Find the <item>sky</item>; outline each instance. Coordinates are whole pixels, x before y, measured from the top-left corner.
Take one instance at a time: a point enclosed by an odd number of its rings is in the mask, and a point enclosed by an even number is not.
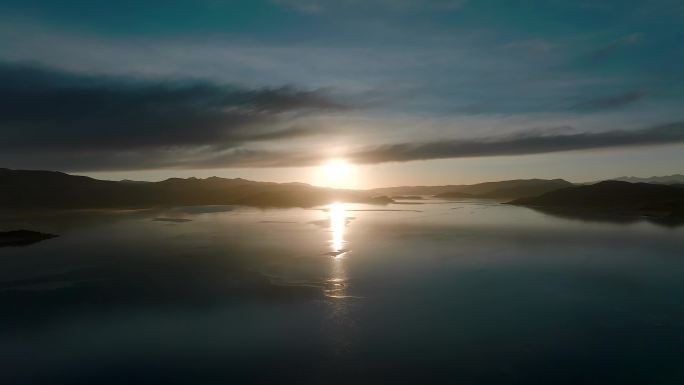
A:
[[[365,188],[399,185],[452,184],[523,178],[562,178],[579,182],[629,175],[644,176],[684,173],[684,8],[682,0],[622,1],[556,0],[261,0],[239,1],[216,0],[118,1],[90,0],[3,0],[0,4],[0,167],[56,170],[108,179],[162,180],[169,177],[218,176],[282,182],[295,181],[326,185],[321,166],[336,158],[352,164],[344,187]]]

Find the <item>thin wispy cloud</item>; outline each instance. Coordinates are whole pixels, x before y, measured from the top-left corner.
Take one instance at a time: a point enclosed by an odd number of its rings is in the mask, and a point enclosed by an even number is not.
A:
[[[581,110],[602,110],[622,108],[637,102],[647,97],[647,93],[643,90],[633,90],[617,94],[604,96],[599,96],[577,103],[576,107]]]
[[[349,154],[349,158],[359,163],[370,164],[376,163],[453,158],[524,155],[608,148],[675,144],[684,142],[684,121],[636,130],[619,130],[600,132],[587,132],[563,134],[554,129],[551,134],[546,135],[538,130],[528,133],[520,133],[510,136],[462,140],[458,139],[419,143],[404,143],[392,144],[360,150]]]
[[[274,4],[285,6],[301,12],[314,14],[334,10],[335,8],[380,9],[392,11],[399,11],[421,9],[446,11],[459,9],[466,5],[468,0],[366,0],[273,0]]]
[[[645,37],[643,33],[630,33],[630,34],[623,36],[608,43],[591,52],[588,56],[589,59],[593,61],[599,61],[603,59],[607,58],[613,53],[617,51],[622,48],[637,45],[643,42]]]

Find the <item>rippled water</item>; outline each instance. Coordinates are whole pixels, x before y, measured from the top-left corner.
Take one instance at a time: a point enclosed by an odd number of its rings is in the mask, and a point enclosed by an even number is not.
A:
[[[5,218],[0,228],[26,228],[60,234],[57,238],[25,247],[0,248],[0,384],[14,384],[279,383],[344,384],[348,383],[571,384],[682,384],[684,375],[684,227],[664,227],[644,221],[588,221],[550,216],[529,209],[483,202],[447,202],[429,200],[386,206],[339,204],[313,209],[264,210],[234,207],[192,207],[159,211],[50,213],[28,219]]]

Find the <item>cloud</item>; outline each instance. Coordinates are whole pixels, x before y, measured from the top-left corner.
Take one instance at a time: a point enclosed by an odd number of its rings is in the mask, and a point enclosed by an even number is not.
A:
[[[604,110],[621,108],[634,103],[646,97],[647,93],[642,90],[634,90],[607,96],[595,97],[577,104],[575,108],[582,110]]]
[[[0,66],[0,128],[3,134],[0,143],[0,164],[7,167],[58,169],[71,171],[121,170],[168,168],[202,168],[306,166],[318,164],[328,155],[305,143],[308,138],[320,133],[343,134],[344,128],[325,128],[325,120],[316,119],[332,112],[348,111],[351,106],[341,103],[328,92],[287,87],[251,89],[198,80],[156,80],[107,76],[79,75],[29,66],[5,63]],[[353,162],[363,164],[453,158],[521,155],[630,146],[658,145],[684,142],[684,122],[636,130],[620,130],[597,132],[579,132],[572,128],[533,129],[515,135],[491,136],[480,138],[426,139],[454,129],[446,126],[431,135],[423,136],[424,142],[377,143],[362,147],[348,147],[344,156]],[[585,101],[586,108],[606,109],[620,107],[641,99],[644,92],[634,91]]]
[[[357,163],[368,164],[420,160],[477,157],[527,155],[582,150],[623,147],[674,144],[679,143],[684,143],[684,122],[678,122],[637,130],[619,130],[591,133],[578,133],[562,134],[555,131],[551,134],[545,135],[537,131],[510,136],[478,139],[458,140],[449,140],[420,143],[403,143],[380,146],[358,150],[348,154],[347,158]]]
[[[360,8],[364,9],[373,8],[378,8],[383,10],[400,11],[414,9],[422,9],[440,11],[444,11],[460,9],[466,4],[468,0],[273,0],[273,3],[293,9],[300,12],[313,14],[318,13],[334,8]]]
[[[599,132],[578,132],[571,128],[562,129],[556,128],[547,131],[535,129],[513,135],[482,138],[445,140],[419,143],[398,143],[357,148],[350,150],[343,156],[350,161],[359,164],[373,164],[422,160],[502,156],[513,156],[614,148],[663,145],[684,143],[684,121],[635,130],[618,130]],[[320,164],[326,160],[326,154],[308,148],[299,151],[291,149],[278,151],[245,147],[225,148],[214,145],[196,147],[158,148],[147,151],[135,151],[119,152],[108,150],[92,153],[31,152],[12,155],[8,153],[0,154],[0,162],[7,164],[9,159],[16,163],[7,166],[27,168],[50,168],[63,170],[80,171],[163,169],[187,169],[289,167],[312,166]]]
[[[359,164],[374,164],[423,160],[480,157],[529,155],[584,150],[675,144],[684,142],[684,122],[677,122],[636,130],[617,130],[601,132],[578,132],[571,128],[563,129],[553,128],[547,131],[534,129],[513,135],[496,137],[447,140],[418,143],[399,143],[353,149],[345,155],[346,160]],[[246,150],[219,153],[201,160],[198,166],[210,168],[225,167],[259,167],[308,166],[320,164],[326,158],[319,154],[303,152],[286,152],[250,151]]]
[[[287,7],[303,13],[320,13],[323,9],[323,2],[320,0],[273,0],[273,3]]]
[[[313,134],[316,130],[311,127],[292,127],[291,122],[293,117],[324,111],[338,110],[347,108],[322,91],[310,91],[289,87],[250,89],[199,81],[157,81],[125,78],[77,75],[15,64],[1,64],[0,69],[0,125],[3,135],[0,145],[0,151],[24,149],[91,151],[100,150],[119,151],[138,150],[149,148],[204,146],[209,145],[225,148],[235,147],[249,142],[295,138]]]
[[[599,61],[604,59],[610,56],[614,52],[623,47],[635,45],[641,43],[644,39],[644,35],[641,33],[631,33],[614,40],[607,44],[593,51],[589,55],[589,60],[594,61]]]
[[[578,109],[570,95],[600,96],[618,90],[647,88],[662,99],[679,99],[679,82],[666,73],[625,73],[623,68],[605,73],[592,73],[565,67],[567,63],[577,61],[578,54],[585,58],[586,49],[548,36],[523,39],[513,36],[493,39],[474,35],[450,34],[448,38],[435,39],[402,25],[384,38],[356,40],[358,36],[377,36],[362,27],[349,28],[351,45],[335,38],[328,41],[325,34],[319,35],[323,40],[302,38],[277,41],[247,40],[230,35],[203,38],[191,37],[186,38],[109,36],[86,31],[76,31],[37,23],[16,21],[10,24],[0,24],[0,61],[36,63],[66,71],[105,75],[133,76],[162,79],[174,77],[211,79],[215,82],[244,85],[256,89],[291,84],[308,89],[335,88],[337,101],[344,93],[356,102],[359,94],[365,92],[381,96],[384,110],[389,114],[471,115],[556,113],[561,112],[583,113],[592,111]],[[337,31],[347,31],[339,23],[328,26]]]

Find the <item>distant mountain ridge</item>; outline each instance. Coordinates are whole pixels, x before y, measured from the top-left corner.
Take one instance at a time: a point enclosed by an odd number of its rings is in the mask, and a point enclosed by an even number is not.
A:
[[[317,187],[300,183],[286,183],[256,182],[238,178],[232,179],[213,177],[203,179],[191,178],[185,179],[173,178],[157,182],[109,181],[51,171],[39,171],[0,169],[0,208],[142,208],[159,206],[224,205],[237,204],[251,206],[270,207],[310,207],[329,203],[334,201],[387,204],[393,201],[386,197],[375,198],[368,193],[350,190],[340,190]]]
[[[435,195],[440,198],[455,198],[464,197],[464,194],[469,194],[471,198],[484,199],[513,199],[537,196],[552,191],[568,187],[574,186],[573,184],[562,179],[546,180],[540,180],[535,179],[531,180],[522,180],[515,183],[502,182],[499,188],[482,193],[471,192],[477,190],[477,188],[466,188],[459,191],[453,191]]]
[[[549,209],[582,210],[597,212],[661,216],[665,217],[680,218],[684,217],[684,186],[625,182],[612,180],[599,182],[594,184],[578,186],[552,191],[537,197],[525,198],[514,200],[509,204]]]
[[[21,229],[23,230],[5,231],[0,231],[0,247],[17,246],[25,246],[45,240],[57,237],[56,235],[44,233]]]
[[[487,182],[469,185],[420,186],[406,186],[383,188],[368,190],[374,194],[381,195],[430,195],[442,198],[468,198],[491,199],[514,199],[524,197],[536,196],[546,192],[568,187],[575,186],[573,184],[562,179],[519,179],[491,182]]]
[[[612,180],[629,182],[634,183],[640,183],[663,184],[684,184],[684,175],[680,174],[674,174],[667,176],[658,176],[642,178],[643,177],[624,176],[617,178],[612,179]]]
[[[511,204],[538,208],[611,212],[625,212],[648,215],[684,217],[684,185],[633,183],[621,181],[605,181],[588,185],[576,185],[561,179],[540,179],[512,180],[465,185],[393,187],[361,191],[324,188],[301,183],[256,182],[239,178],[234,179],[211,177],[205,179],[191,178],[171,178],[160,182],[110,181],[52,171],[13,170],[0,168],[0,209],[35,209],[46,208],[69,209],[100,208],[138,208],[203,205],[241,205],[263,207],[310,207],[327,204],[335,201],[362,203],[385,204],[394,202],[386,195],[434,195],[441,198],[466,198],[512,200]]]

